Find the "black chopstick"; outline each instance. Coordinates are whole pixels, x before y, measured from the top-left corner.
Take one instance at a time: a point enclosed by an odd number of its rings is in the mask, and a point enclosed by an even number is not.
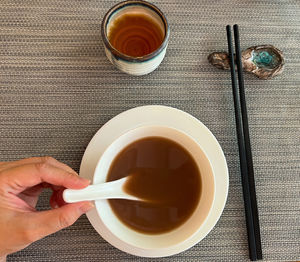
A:
[[[238,141],[242,182],[247,229],[249,250],[249,255],[251,260],[254,261],[262,258],[259,223],[258,222],[258,214],[257,209],[255,188],[253,166],[250,141],[249,136],[248,123],[245,99],[243,76],[239,40],[238,26],[234,24],[237,60],[238,60],[237,65],[239,80],[241,98],[239,95],[236,76],[232,41],[231,28],[228,24],[226,27],[227,33],[228,46],[231,74],[233,96],[235,112],[236,128]],[[249,172],[252,177],[249,179]],[[246,135],[244,132],[246,129]]]
[[[235,24],[233,27],[234,31],[235,46],[236,54],[236,59],[238,75],[240,98],[242,118],[245,145],[248,173],[249,188],[250,190],[251,205],[253,217],[253,221],[255,233],[256,247],[257,255],[257,259],[262,259],[262,252],[260,231],[259,220],[257,205],[254,174],[252,155],[250,140],[249,131],[247,111],[245,94],[243,73],[241,57],[241,53],[239,36],[239,32],[238,25]]]

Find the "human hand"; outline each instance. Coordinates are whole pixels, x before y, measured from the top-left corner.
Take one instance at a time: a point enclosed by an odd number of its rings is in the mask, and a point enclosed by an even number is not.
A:
[[[91,181],[81,178],[77,175],[75,171],[66,165],[50,157],[37,157],[11,162],[0,162],[0,261],[8,254],[18,251],[26,247],[33,242],[73,224],[81,215],[85,213],[93,207],[92,203],[88,201],[70,204],[66,204],[62,198],[62,192],[65,188],[78,189],[85,188]],[[45,211],[38,212],[35,208],[40,194],[45,187],[49,187],[54,191],[50,199],[50,204],[53,209]]]

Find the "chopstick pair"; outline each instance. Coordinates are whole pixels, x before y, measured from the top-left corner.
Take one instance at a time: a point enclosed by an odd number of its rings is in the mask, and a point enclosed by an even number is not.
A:
[[[259,222],[256,197],[254,174],[251,148],[249,134],[248,121],[243,76],[239,35],[238,25],[233,25],[236,55],[236,61],[237,67],[239,88],[238,89],[235,68],[231,30],[231,25],[226,26],[231,74],[233,96],[235,112],[236,128],[238,141],[241,173],[246,220],[247,228],[249,252],[250,259],[254,261],[262,259],[262,253]]]

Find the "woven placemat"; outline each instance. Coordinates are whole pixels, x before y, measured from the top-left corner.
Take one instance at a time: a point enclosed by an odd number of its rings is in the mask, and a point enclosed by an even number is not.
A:
[[[73,226],[47,237],[8,257],[8,261],[131,261],[135,262],[150,261],[248,261],[248,248],[244,212],[230,77],[229,73],[212,67],[207,61],[207,55],[212,51],[226,50],[225,25],[239,23],[242,48],[260,44],[272,44],[283,50],[286,60],[285,72],[273,80],[263,81],[251,75],[245,76],[247,102],[256,180],[256,186],[261,228],[264,261],[300,261],[300,66],[300,4],[298,0],[281,1],[277,0],[242,1],[186,0],[156,0],[155,2],[167,16],[171,29],[171,36],[166,57],[159,69],[147,76],[135,77],[120,73],[106,60],[100,34],[100,26],[103,15],[117,1],[85,0],[43,0],[33,1],[1,0],[0,9],[0,158],[5,161],[40,155],[50,155],[68,164],[78,171],[85,148],[96,131],[106,122],[120,112],[140,105],[159,104],[172,106],[190,113],[202,121],[214,134],[220,143],[227,158],[230,175],[230,187],[228,199],[224,212],[216,226],[204,240],[189,250],[173,257],[158,259],[150,259],[135,257],[119,251],[101,238],[83,215]],[[39,209],[48,209],[49,192],[44,192],[39,202]]]

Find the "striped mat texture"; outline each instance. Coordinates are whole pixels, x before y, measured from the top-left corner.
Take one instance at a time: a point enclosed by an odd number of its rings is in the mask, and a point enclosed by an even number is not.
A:
[[[73,226],[47,237],[8,257],[7,261],[26,261],[30,262],[47,261],[112,261],[155,262],[248,261],[248,249],[242,193],[230,76],[229,72],[216,69],[207,62],[208,53],[227,49],[225,25],[239,23],[242,48],[263,44],[272,44],[283,51],[286,59],[286,66],[282,75],[270,80],[260,80],[249,74],[245,75],[245,83],[261,230],[264,261],[295,261],[300,259],[300,1],[296,0],[201,0],[155,0],[154,2],[167,16],[172,31],[166,57],[158,69],[149,75],[138,77],[129,76],[116,70],[109,62],[105,56],[100,33],[100,25],[105,12],[117,1],[87,0],[0,0],[0,161],[8,161],[33,156],[50,155],[68,164],[78,171],[85,148],[96,131],[107,121],[122,111],[141,105],[158,104],[179,108],[197,117],[213,132],[223,148],[229,166],[230,184],[228,200],[221,218],[209,235],[198,244],[187,251],[172,257],[153,259],[134,257],[118,250],[103,240],[83,215]],[[41,197],[38,206],[40,210],[48,209],[50,191],[46,191]]]

